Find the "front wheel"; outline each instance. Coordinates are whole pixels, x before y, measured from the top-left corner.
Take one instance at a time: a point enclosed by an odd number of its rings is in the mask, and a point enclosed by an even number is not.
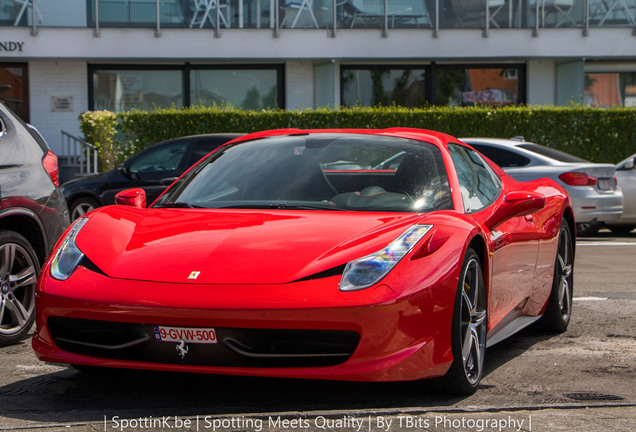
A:
[[[35,288],[39,267],[38,259],[30,243],[21,235],[13,231],[5,230],[0,232],[0,346],[13,344],[25,338],[30,330],[35,318]]]
[[[480,259],[474,250],[469,248],[466,252],[463,260],[454,307],[452,326],[451,347],[454,360],[446,375],[436,380],[438,389],[445,393],[464,395],[469,395],[475,392],[482,377],[485,353],[487,323],[486,292]]]
[[[557,255],[556,255],[552,289],[546,310],[542,318],[542,323],[545,330],[549,332],[561,333],[566,331],[571,317],[572,309],[573,283],[574,244],[568,223],[565,219],[562,219],[559,233]]]

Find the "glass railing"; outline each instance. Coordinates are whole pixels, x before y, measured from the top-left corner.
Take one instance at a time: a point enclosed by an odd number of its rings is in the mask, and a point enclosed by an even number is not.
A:
[[[106,28],[111,27],[192,28],[225,30],[237,28],[304,29],[330,29],[334,32],[343,29],[423,29],[476,28],[488,30],[518,28],[608,27],[615,26],[636,28],[636,0],[59,0],[53,1],[33,0],[0,0],[0,25],[28,27],[73,27]]]

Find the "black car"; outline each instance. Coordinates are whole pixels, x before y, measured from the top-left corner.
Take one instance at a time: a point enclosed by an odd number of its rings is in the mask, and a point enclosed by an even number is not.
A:
[[[66,204],[57,186],[58,178],[57,157],[52,153],[39,133],[31,126],[26,124],[0,102],[0,345],[9,345],[26,337],[32,326],[34,319],[35,300],[34,296],[36,280],[41,266],[52,248],[69,223],[69,216]]]
[[[195,163],[213,150],[231,140],[244,135],[239,133],[219,133],[217,134],[206,134],[181,137],[158,143],[130,158],[116,168],[105,173],[77,179],[64,183],[61,189],[69,208],[73,220],[98,207],[106,205],[115,204],[115,194],[129,188],[139,187],[144,189],[149,203],[153,201],[177,178]]]

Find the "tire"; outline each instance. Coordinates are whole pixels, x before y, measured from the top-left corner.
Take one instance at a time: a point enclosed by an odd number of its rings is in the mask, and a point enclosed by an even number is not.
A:
[[[437,390],[447,394],[468,395],[474,394],[482,378],[485,353],[487,322],[486,296],[485,285],[480,260],[474,249],[468,248],[463,259],[454,307],[452,324],[451,347],[454,360],[448,372],[433,383]]]
[[[570,228],[566,220],[562,218],[559,234],[557,254],[555,260],[555,266],[552,287],[546,310],[541,320],[542,327],[546,332],[555,333],[561,333],[567,330],[571,317],[572,310],[573,280],[574,244]]]
[[[40,269],[38,259],[32,246],[23,236],[13,231],[4,230],[0,232],[0,347],[16,343],[25,338],[31,329],[35,318],[35,291],[37,276]]]
[[[577,236],[586,237],[592,236],[596,235],[600,227],[598,223],[594,222],[590,222],[592,223],[581,223],[576,225],[577,229]]]
[[[101,206],[95,199],[88,197],[81,197],[74,201],[70,207],[69,211],[71,216],[71,221],[73,221],[87,213]]]

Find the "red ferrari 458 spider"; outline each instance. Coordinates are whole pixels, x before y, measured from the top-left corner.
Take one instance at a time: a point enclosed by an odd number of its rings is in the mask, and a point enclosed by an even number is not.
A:
[[[438,389],[463,395],[474,392],[483,374],[485,349],[540,318],[548,331],[565,331],[571,318],[575,222],[567,193],[548,178],[525,183],[515,181],[482,155],[449,135],[425,130],[398,128],[381,130],[278,130],[246,135],[216,150],[189,170],[147,209],[142,189],[125,190],[118,197],[119,205],[100,208],[77,220],[62,237],[44,267],[37,289],[37,328],[32,344],[40,360],[77,365],[265,376],[347,380],[392,381],[434,378]]]

